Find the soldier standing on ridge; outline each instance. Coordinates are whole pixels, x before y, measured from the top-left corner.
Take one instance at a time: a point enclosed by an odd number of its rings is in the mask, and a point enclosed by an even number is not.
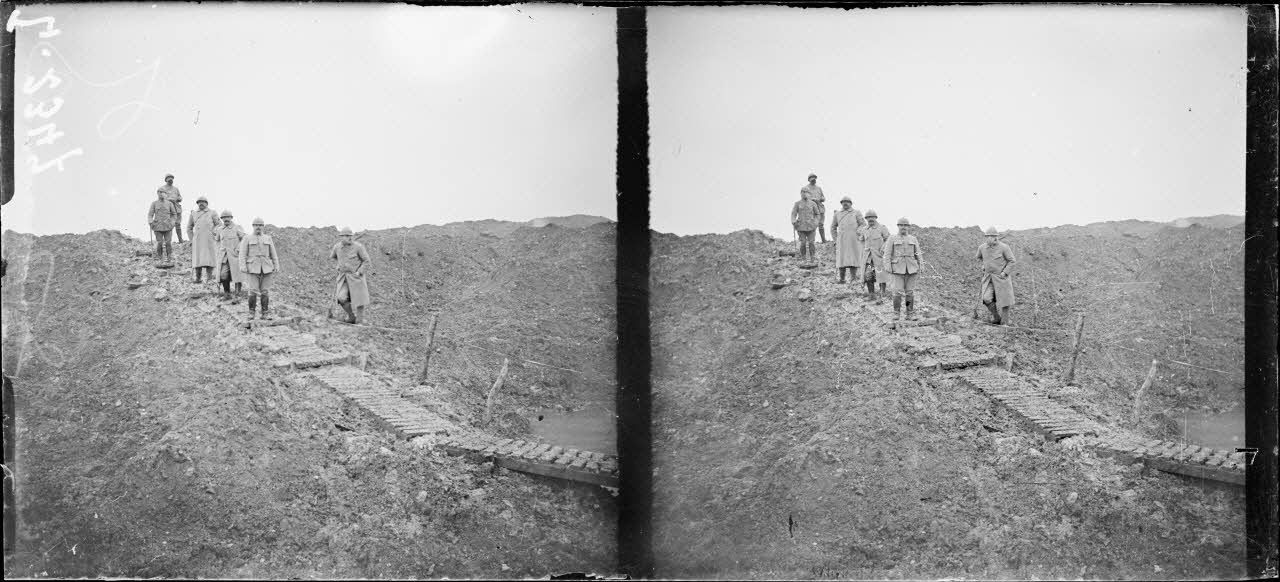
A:
[[[802,187],[802,192],[807,192],[810,200],[816,204],[818,215],[818,221],[817,228],[821,238],[821,242],[826,243],[825,232],[823,229],[823,223],[825,219],[825,196],[821,187],[816,185],[817,175],[812,173],[808,177],[809,183]]]
[[[261,319],[266,320],[271,318],[269,312],[269,287],[273,275],[279,271],[278,255],[270,235],[263,233],[265,222],[260,218],[255,218],[252,223],[253,233],[243,238],[238,248],[239,268],[246,276],[249,299],[250,320],[254,319],[259,296],[262,304]]]
[[[198,209],[192,211],[187,224],[189,239],[192,243],[191,256],[195,283],[202,283],[202,271],[207,272],[208,276],[204,279],[209,282],[214,283],[213,269],[216,265],[218,253],[214,233],[219,226],[219,221],[214,211],[208,208],[208,202],[205,196],[200,196],[197,200]]]
[[[154,232],[156,240],[156,260],[167,258],[168,263],[172,263],[172,251],[171,238],[174,227],[180,219],[174,206],[168,199],[163,189],[157,189],[157,200],[153,201],[149,208],[148,215],[149,228]]]
[[[233,215],[231,211],[225,210],[221,212],[222,224],[214,232],[214,239],[217,245],[217,261],[219,265],[219,279],[224,293],[223,299],[232,299],[231,283],[235,283],[235,297],[242,295],[242,284],[245,278],[239,267],[239,244],[246,234],[239,225],[233,223]],[[238,303],[238,298],[233,301]]]
[[[367,270],[370,260],[367,251],[361,243],[353,241],[353,234],[350,228],[343,227],[339,232],[340,240],[331,250],[331,258],[337,261],[336,268],[338,272],[335,288],[335,298],[347,314],[347,323],[356,324],[364,321],[364,307],[370,303],[370,296],[365,275],[362,271]],[[354,305],[355,311],[354,315],[352,309]]]
[[[906,299],[907,320],[915,320],[914,305],[914,288],[922,260],[919,244],[915,236],[909,233],[910,221],[904,217],[898,220],[898,233],[889,237],[882,247],[882,253],[886,262],[892,285],[895,320],[901,320],[901,305],[904,294]]]
[[[814,231],[821,223],[821,216],[816,205],[809,198],[809,192],[801,190],[801,199],[794,204],[791,214],[791,223],[799,235],[799,256],[802,261],[807,255],[810,262],[816,262],[816,249],[814,243]]]
[[[835,243],[835,263],[839,273],[839,283],[846,283],[845,269],[851,269],[850,282],[857,283],[863,265],[864,252],[861,229],[866,223],[861,213],[857,210],[852,208],[852,200],[848,195],[841,198],[841,209],[833,213],[832,229],[833,239]]]
[[[176,225],[180,220],[182,209],[181,205],[182,199],[181,193],[177,187],[173,186],[174,176],[171,174],[166,174],[165,179],[165,184],[158,189],[165,193],[166,197],[174,206],[176,214],[179,218],[175,223]],[[177,238],[179,243],[183,243],[182,230],[178,223]]]
[[[878,304],[882,303],[889,276],[884,263],[883,248],[884,242],[890,238],[891,234],[887,226],[878,223],[878,217],[875,210],[869,209],[866,214],[867,225],[861,229],[862,238],[864,246],[864,280],[866,284],[869,299],[875,299]],[[876,287],[879,283],[879,293],[877,296]]]
[[[980,297],[991,313],[993,322],[1002,325],[1010,325],[1010,307],[1016,304],[1012,282],[1008,272],[1016,261],[1011,248],[1007,244],[998,241],[998,231],[992,226],[985,231],[986,242],[979,247],[975,257],[982,263],[983,277],[980,286]]]

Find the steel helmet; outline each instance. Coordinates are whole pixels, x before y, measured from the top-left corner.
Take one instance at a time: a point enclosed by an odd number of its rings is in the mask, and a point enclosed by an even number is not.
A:
[[[905,225],[908,226],[911,224],[908,218],[904,217],[903,217],[899,219],[898,218],[897,225],[901,226]]]
[[[223,210],[220,214],[221,219],[222,218],[233,218],[233,213],[229,210]]]
[[[196,201],[199,202],[208,202],[207,198],[204,196],[199,196]]]
[[[256,226],[265,225],[265,221],[262,218],[258,217],[260,218],[254,218],[251,225]]]
[[[807,176],[810,178],[816,178],[817,176],[816,174],[812,173],[811,173]]]
[[[866,212],[865,217],[869,218],[874,217],[878,217],[878,215],[875,210],[871,209],[870,209]]]
[[[987,236],[998,236],[998,231],[993,227],[989,227],[985,232],[986,237]]]
[[[843,196],[840,201],[841,202],[852,202],[852,199],[848,196]]]
[[[352,236],[353,234],[352,230],[348,227],[344,227],[339,230],[339,236]]]

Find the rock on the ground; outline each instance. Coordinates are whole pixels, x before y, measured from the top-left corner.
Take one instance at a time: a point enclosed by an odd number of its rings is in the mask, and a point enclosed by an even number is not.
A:
[[[798,299],[801,301],[812,301],[813,298],[811,290],[807,288],[802,288],[799,292]]]

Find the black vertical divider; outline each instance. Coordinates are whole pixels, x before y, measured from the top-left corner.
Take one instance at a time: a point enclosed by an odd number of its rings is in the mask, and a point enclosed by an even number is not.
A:
[[[625,7],[617,9],[618,75],[617,168],[617,249],[616,272],[617,308],[617,371],[618,391],[616,403],[620,485],[618,499],[617,547],[620,572],[635,578],[651,577],[653,572],[651,504],[652,500],[649,302],[648,288],[650,248],[648,204],[649,198],[646,16],[644,7]]]
[[[1252,450],[1246,472],[1246,541],[1247,575],[1251,578],[1275,577],[1278,569],[1277,552],[1280,538],[1277,534],[1277,383],[1277,196],[1280,184],[1277,168],[1280,91],[1280,60],[1277,53],[1277,18],[1275,5],[1253,5],[1248,7],[1247,56],[1246,202],[1245,241],[1245,444]]]

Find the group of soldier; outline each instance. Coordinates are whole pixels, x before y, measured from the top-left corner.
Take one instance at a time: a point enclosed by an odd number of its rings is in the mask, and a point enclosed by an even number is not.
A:
[[[865,283],[868,299],[880,304],[889,291],[892,295],[895,321],[902,318],[902,305],[906,306],[906,320],[916,320],[915,295],[916,280],[923,263],[919,241],[910,232],[912,225],[906,217],[897,219],[897,234],[891,234],[886,226],[879,223],[876,211],[868,209],[865,216],[855,208],[849,195],[840,199],[841,208],[833,213],[831,224],[832,241],[835,247],[835,262],[839,275],[839,283],[846,283],[846,270],[850,276],[849,283]],[[989,227],[985,232],[986,242],[979,247],[975,258],[981,262],[983,275],[979,293],[981,300],[990,312],[992,323],[1007,325],[1011,322],[1010,308],[1016,303],[1010,273],[1015,260],[1011,247],[1000,241],[998,230]],[[810,173],[807,184],[801,188],[801,198],[792,207],[791,220],[799,242],[798,257],[803,263],[814,264],[818,262],[814,237],[816,230],[824,245],[827,241],[823,225],[825,217],[825,195],[817,182],[817,175]]]
[[[261,308],[261,319],[271,319],[270,304],[270,290],[273,278],[280,272],[281,263],[277,247],[261,218],[253,218],[252,233],[248,234],[236,223],[231,210],[223,210],[220,214],[209,208],[207,197],[201,196],[196,200],[198,208],[191,211],[186,220],[186,229],[191,249],[191,262],[195,284],[204,281],[221,286],[223,300],[238,303],[247,288],[250,321],[257,318],[259,304]],[[356,324],[364,320],[364,309],[371,302],[366,276],[370,268],[370,258],[363,245],[355,241],[352,230],[344,227],[339,232],[339,241],[332,248],[329,258],[337,262],[334,298],[346,313],[348,323]],[[182,240],[181,192],[173,185],[174,175],[166,174],[164,184],[156,190],[157,200],[152,202],[148,212],[148,223],[156,242],[155,258],[171,266],[173,262],[171,236],[176,229],[180,245]],[[216,281],[213,274],[215,268],[219,271]]]

